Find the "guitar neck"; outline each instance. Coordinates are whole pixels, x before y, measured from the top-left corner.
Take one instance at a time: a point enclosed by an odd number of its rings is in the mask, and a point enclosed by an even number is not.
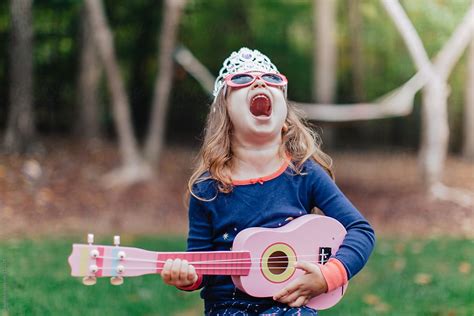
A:
[[[74,276],[86,276],[91,275],[91,269],[95,269],[94,275],[98,277],[115,276],[119,273],[123,276],[138,276],[148,274],[158,274],[162,272],[166,260],[179,258],[187,261],[195,267],[197,273],[203,275],[248,275],[250,270],[251,264],[250,252],[246,251],[217,251],[195,252],[156,252],[130,247],[126,247],[95,245],[73,244],[73,252],[69,258],[69,263],[71,267],[71,274]],[[95,257],[91,254],[96,253]]]
[[[195,267],[197,273],[204,275],[248,275],[251,264],[250,252],[246,251],[214,251],[210,252],[157,252],[157,273],[161,273],[164,263],[168,259],[175,259],[177,258],[186,260]]]

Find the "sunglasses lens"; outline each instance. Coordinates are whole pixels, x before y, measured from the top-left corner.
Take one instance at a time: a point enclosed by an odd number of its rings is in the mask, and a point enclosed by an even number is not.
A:
[[[246,84],[252,81],[254,77],[248,74],[236,74],[231,78],[231,82],[235,84],[240,84],[238,85]]]
[[[283,78],[280,76],[276,74],[264,74],[263,76],[262,74],[262,79],[270,83],[278,84],[283,82]]]

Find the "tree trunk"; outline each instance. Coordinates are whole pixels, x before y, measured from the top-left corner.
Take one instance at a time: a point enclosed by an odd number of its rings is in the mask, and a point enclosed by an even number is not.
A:
[[[159,60],[159,72],[155,83],[151,119],[145,145],[145,156],[150,162],[157,163],[164,143],[166,127],[166,116],[169,105],[169,98],[173,77],[173,52],[175,47],[178,30],[181,14],[186,2],[185,0],[165,0],[164,18],[161,28],[158,62]]]
[[[10,4],[11,16],[10,64],[10,86],[9,90],[10,98],[10,110],[4,142],[5,150],[9,152],[23,152],[29,149],[33,141],[35,134],[35,126],[33,110],[33,38],[32,15],[32,0],[11,0]]]
[[[76,129],[76,134],[84,140],[91,140],[101,138],[100,114],[99,107],[99,99],[98,90],[101,77],[102,69],[97,51],[92,34],[91,25],[84,7],[81,13],[81,21],[80,42],[81,46],[80,57],[80,65],[78,81],[78,94],[77,98],[78,118]]]
[[[427,189],[431,191],[434,186],[441,181],[444,165],[448,150],[449,126],[448,128],[447,100],[449,89],[446,83],[450,73],[467,45],[474,29],[474,24],[472,17],[474,6],[471,6],[463,21],[457,28],[446,45],[447,49],[443,49],[436,57],[434,65],[432,65],[417,33],[398,1],[381,0],[402,36],[418,69],[431,78],[423,90],[422,113],[422,133],[419,160],[422,179]]]
[[[424,91],[422,117],[424,128],[422,128],[422,142],[420,152],[419,160],[422,167],[422,175],[425,183],[431,190],[436,183],[441,182],[448,149],[449,134],[447,105],[449,93],[449,88],[446,83],[454,67],[471,40],[474,33],[474,2],[467,12],[462,22],[457,28],[446,44],[448,49],[444,49],[434,58],[434,72],[443,84],[442,86],[435,79],[429,82]]]
[[[464,136],[462,152],[464,157],[470,161],[474,161],[474,36],[472,36],[471,43],[468,54],[467,59],[468,66],[467,69],[467,75],[465,87],[465,94],[464,117]]]
[[[195,78],[204,90],[211,97],[213,94],[215,78],[209,70],[184,46],[180,46],[175,50],[174,57],[177,63],[181,65],[189,74]]]
[[[105,180],[105,184],[110,186],[123,184],[127,184],[147,178],[151,176],[149,167],[144,162],[140,154],[132,126],[129,109],[129,102],[126,94],[123,80],[119,68],[114,49],[113,38],[105,16],[102,1],[98,0],[86,0],[85,3],[95,42],[100,57],[105,70],[109,92],[112,98],[112,104],[114,119],[118,135],[120,153],[122,158],[123,164],[122,168],[111,174]]]
[[[337,51],[335,33],[336,35],[336,4],[335,0],[315,0],[314,5],[314,26],[315,44],[313,70],[315,77],[313,91],[313,98],[320,103],[333,103],[335,94],[336,82],[336,60]]]
[[[350,47],[351,51],[350,54],[352,69],[352,87],[355,101],[358,102],[365,100],[364,73],[365,68],[362,50],[362,22],[360,10],[360,0],[352,0],[348,2],[349,19],[350,41]]]
[[[336,84],[336,71],[337,53],[336,34],[337,30],[336,15],[336,0],[314,0],[313,5],[313,32],[314,36],[313,57],[313,99],[318,103],[326,103],[324,104],[334,103]],[[335,147],[336,130],[333,126],[327,125],[323,128],[324,132],[321,136],[324,143],[330,147]]]
[[[449,129],[448,123],[447,100],[449,93],[445,82],[438,80],[434,80],[429,82],[423,89],[422,100],[422,131],[421,146],[419,154],[419,162],[421,166],[421,175],[427,189],[436,183],[442,180],[444,166],[448,151]]]

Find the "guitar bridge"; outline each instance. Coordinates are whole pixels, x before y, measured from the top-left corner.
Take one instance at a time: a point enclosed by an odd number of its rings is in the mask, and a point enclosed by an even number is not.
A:
[[[318,263],[321,264],[325,264],[329,259],[332,254],[332,250],[331,247],[319,247],[318,258]]]

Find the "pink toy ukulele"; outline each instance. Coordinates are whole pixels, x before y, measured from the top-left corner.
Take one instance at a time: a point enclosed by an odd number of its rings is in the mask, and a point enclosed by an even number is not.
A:
[[[93,234],[88,236],[89,245],[81,244],[74,244],[72,253],[69,258],[72,276],[84,277],[83,283],[87,285],[94,285],[97,277],[112,277],[111,283],[115,285],[123,284],[123,277],[136,276],[147,274],[160,274],[165,261],[169,258],[179,258],[188,260],[190,264],[194,265],[198,274],[207,275],[230,275],[235,285],[241,290],[254,297],[270,297],[289,282],[305,272],[294,267],[294,263],[298,260],[324,264],[332,254],[336,253],[346,234],[345,228],[336,220],[329,217],[311,214],[302,216],[281,227],[272,229],[266,228],[249,228],[241,231],[234,239],[232,251],[186,252],[156,252],[148,251],[137,248],[119,246],[119,236],[115,236],[114,240],[115,246],[93,245]],[[308,302],[307,306],[320,310],[332,307],[343,297],[347,284],[331,292],[319,295]]]

